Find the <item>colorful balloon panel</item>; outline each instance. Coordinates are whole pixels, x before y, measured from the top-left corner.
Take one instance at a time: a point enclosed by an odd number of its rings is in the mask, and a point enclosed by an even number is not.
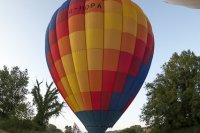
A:
[[[46,42],[45,49],[47,64],[53,79],[59,91],[70,107],[83,123],[89,132],[102,133],[109,127],[113,126],[134,99],[141,87],[148,73],[153,55],[154,43],[153,33],[149,21],[141,9],[134,3],[130,0],[68,0],[55,12],[48,26],[46,34]]]

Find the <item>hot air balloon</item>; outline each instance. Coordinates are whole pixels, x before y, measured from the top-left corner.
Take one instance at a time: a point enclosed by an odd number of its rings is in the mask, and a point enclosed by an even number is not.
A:
[[[200,1],[198,0],[166,0],[167,3],[172,4],[184,6],[191,8],[193,8],[200,9]]]
[[[136,96],[142,85],[146,77],[149,70],[153,55],[154,47],[154,39],[152,29],[149,21],[141,9],[134,3],[130,0],[68,0],[55,12],[48,26],[46,34],[46,41],[45,50],[48,67],[54,81],[60,93],[74,113],[81,121],[89,132],[90,133],[101,133],[105,132],[107,128],[112,127],[129,106]]]

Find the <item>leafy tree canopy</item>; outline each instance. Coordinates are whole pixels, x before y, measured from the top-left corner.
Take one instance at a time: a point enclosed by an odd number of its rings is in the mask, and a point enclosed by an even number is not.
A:
[[[189,51],[184,51],[180,54],[174,53],[170,60],[162,66],[162,73],[158,74],[155,80],[151,83],[146,84],[148,102],[144,106],[142,110],[141,120],[146,122],[147,125],[151,127],[155,130],[164,129],[168,130],[194,126],[200,124],[200,57],[195,55],[194,53],[188,50]]]
[[[47,130],[48,133],[63,133],[60,129],[56,129],[58,128],[54,125],[52,124],[49,124]]]
[[[121,133],[144,133],[142,127],[139,125],[135,125],[133,126],[129,127],[131,128],[127,128],[121,131],[118,132]]]
[[[31,118],[32,112],[29,108],[29,103],[26,103],[26,94],[28,94],[28,90],[27,88],[29,76],[28,78],[28,72],[27,70],[21,71],[17,66],[12,68],[10,71],[5,65],[1,71],[0,69],[0,118],[8,118],[15,117],[19,119],[24,119]]]
[[[72,133],[72,127],[70,126],[65,126],[65,132],[63,133]]]
[[[58,100],[58,90],[55,88],[52,89],[53,82],[49,85],[46,83],[47,90],[44,96],[43,97],[40,91],[41,90],[40,86],[42,83],[43,82],[38,82],[38,80],[36,80],[36,84],[32,90],[32,92],[31,92],[33,96],[33,101],[37,108],[37,113],[34,119],[35,122],[39,125],[45,129],[48,124],[49,119],[53,116],[58,116],[60,114],[62,107],[63,109],[64,102],[60,103]]]

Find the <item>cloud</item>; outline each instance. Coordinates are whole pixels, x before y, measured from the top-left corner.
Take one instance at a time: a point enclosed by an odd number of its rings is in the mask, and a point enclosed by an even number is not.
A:
[[[200,0],[166,0],[164,1],[170,4],[172,4],[184,6],[191,8],[193,8],[200,9]]]

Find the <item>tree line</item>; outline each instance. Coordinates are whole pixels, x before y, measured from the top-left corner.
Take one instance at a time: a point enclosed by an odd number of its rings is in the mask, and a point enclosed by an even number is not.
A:
[[[149,128],[154,133],[180,133],[196,133],[200,133],[200,73],[200,57],[195,55],[194,53],[189,50],[188,51],[184,51],[179,54],[178,53],[174,53],[168,62],[165,63],[162,67],[162,72],[157,75],[155,79],[151,82],[146,84],[145,87],[147,91],[147,102],[142,109],[142,113],[140,117],[142,121],[144,121]]]
[[[24,71],[20,70],[17,66],[13,67],[10,71],[5,65],[1,71],[0,69],[0,128],[10,132],[17,133],[17,132],[21,133],[21,129],[24,130],[31,131],[29,130],[36,131],[46,131],[47,129],[51,129],[56,132],[56,128],[48,123],[49,119],[53,116],[58,116],[61,112],[65,102],[59,102],[58,97],[58,90],[52,87],[53,82],[50,84],[46,83],[46,92],[43,96],[41,93],[41,87],[40,87],[42,83],[37,80],[30,93],[28,90],[29,77],[28,76],[28,71],[26,68]],[[32,94],[33,98],[33,102],[32,103],[28,101],[26,95]],[[36,113],[34,113],[34,106],[36,109]],[[61,132],[58,129],[57,131]]]

